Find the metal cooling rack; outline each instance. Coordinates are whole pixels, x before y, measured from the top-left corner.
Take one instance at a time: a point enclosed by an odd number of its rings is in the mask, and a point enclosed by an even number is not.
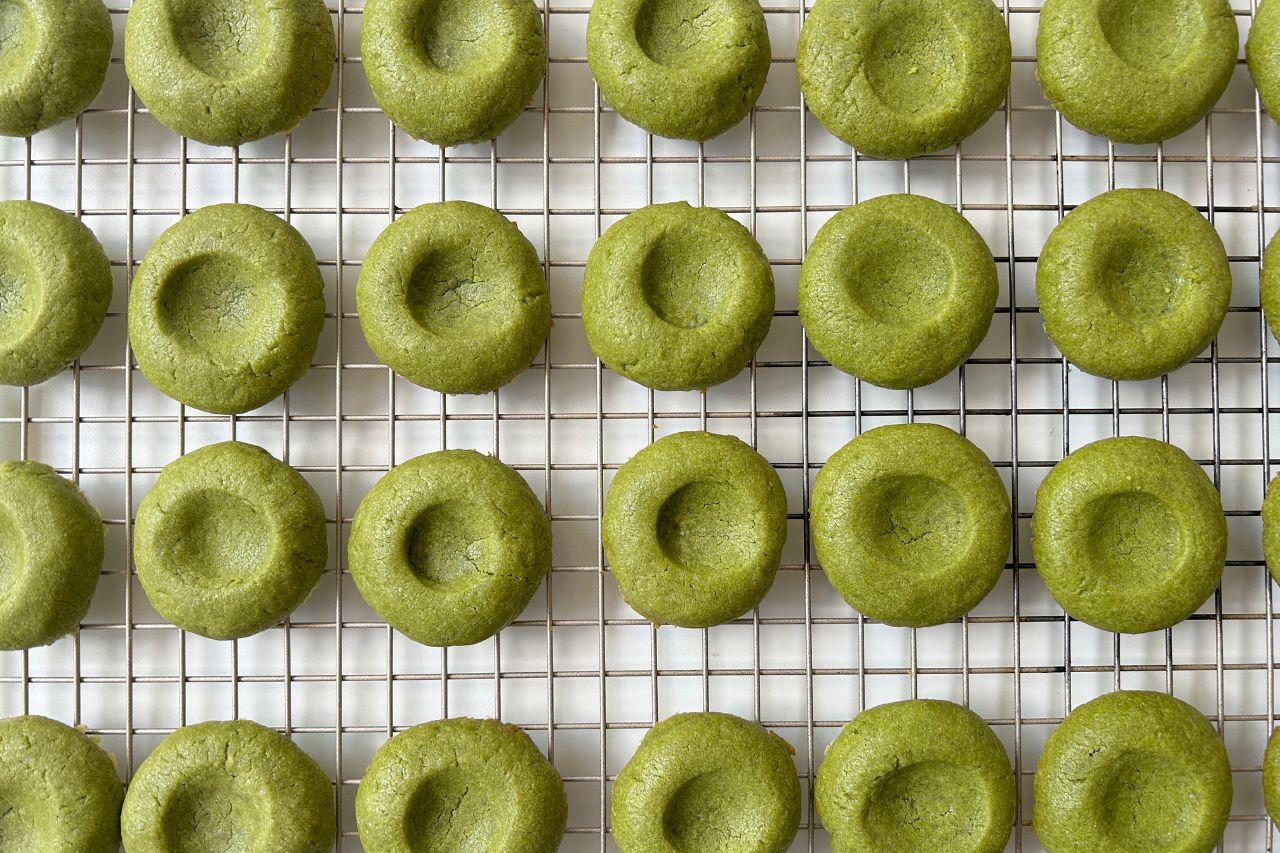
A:
[[[806,797],[797,850],[828,849],[808,794],[816,765],[841,725],[865,706],[917,694],[963,701],[985,717],[1008,747],[1023,791],[1012,849],[1039,849],[1029,825],[1030,781],[1045,736],[1073,706],[1119,686],[1170,690],[1204,710],[1225,736],[1235,773],[1236,796],[1224,849],[1272,849],[1258,784],[1262,746],[1276,719],[1273,588],[1261,558],[1259,506],[1270,471],[1277,360],[1257,303],[1257,272],[1279,174],[1280,130],[1261,112],[1243,65],[1211,119],[1165,146],[1113,147],[1070,128],[1043,101],[1033,76],[1037,5],[1002,5],[1016,45],[1010,104],[960,149],[900,164],[864,160],[830,137],[802,110],[792,58],[804,3],[766,6],[775,55],[769,86],[749,121],[704,146],[650,138],[618,119],[595,92],[583,54],[587,6],[547,0],[548,80],[529,110],[497,143],[441,151],[398,134],[373,103],[359,63],[360,1],[332,8],[343,56],[326,102],[293,134],[227,151],[185,142],[157,125],[128,88],[119,54],[126,5],[115,5],[116,54],[104,93],[84,117],[33,138],[0,144],[3,196],[36,198],[80,214],[106,244],[118,282],[105,330],[78,365],[35,389],[0,389],[0,453],[49,462],[80,482],[108,521],[108,559],[93,607],[79,635],[28,653],[0,653],[0,714],[39,712],[85,726],[118,756],[126,777],[167,732],[200,719],[248,716],[289,733],[335,778],[342,851],[359,850],[351,804],[367,760],[389,734],[442,715],[497,715],[524,726],[565,776],[571,805],[564,851],[613,849],[605,827],[611,781],[652,721],[680,710],[712,708],[759,719],[793,743]],[[949,423],[978,442],[1008,480],[1019,527],[1006,577],[962,623],[917,631],[884,627],[850,612],[813,563],[806,525],[808,485],[826,457],[865,426],[918,419]],[[187,410],[157,393],[132,365],[123,316],[129,276],[156,234],[188,210],[230,199],[257,203],[293,221],[316,248],[328,286],[328,322],[314,369],[281,401],[230,419]],[[389,464],[445,445],[492,451],[527,476],[554,519],[555,565],[542,594],[494,641],[441,653],[399,638],[365,606],[344,571],[345,532],[358,501]],[[1232,537],[1224,586],[1198,614],[1167,632],[1123,639],[1064,619],[1036,576],[1026,539],[1037,482],[1062,454],[1096,437],[1124,433],[1170,438],[1202,462],[1222,490]],[[991,243],[1004,289],[987,341],[958,373],[918,392],[885,392],[839,374],[806,347],[795,310],[795,282],[804,245],[831,213],[863,197],[906,189],[956,204]],[[129,546],[134,509],[164,463],[193,447],[234,436],[261,444],[302,471],[324,497],[332,531],[331,571],[288,623],[237,643],[212,643],[164,624],[133,577]],[[1043,237],[1071,206],[1113,186],[1165,186],[1200,207],[1225,236],[1237,282],[1224,332],[1204,357],[1161,381],[1115,385],[1071,370],[1044,337],[1035,307],[1034,266]],[[516,221],[539,249],[553,293],[556,327],[534,367],[497,395],[448,399],[398,380],[371,356],[361,337],[352,299],[359,263],[372,237],[402,210],[447,196],[491,204]],[[743,436],[775,463],[788,489],[792,521],[783,572],[756,614],[708,631],[652,628],[623,604],[598,544],[599,507],[613,471],[644,443],[673,430],[702,427]],[[749,371],[706,394],[650,393],[601,369],[584,342],[576,293],[590,242],[616,218],[646,203],[679,198],[722,207],[753,228],[773,262],[780,296],[773,329]],[[1244,34],[1253,0],[1234,0]]]

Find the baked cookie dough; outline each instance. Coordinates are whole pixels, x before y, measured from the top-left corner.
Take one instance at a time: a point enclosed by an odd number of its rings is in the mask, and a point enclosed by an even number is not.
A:
[[[1231,277],[1227,254],[1214,226],[1186,202],[1167,192],[1150,189],[1122,189],[1103,193],[1071,211],[1049,235],[1038,261],[1036,287],[1046,333],[1069,361],[1085,372],[1115,380],[1149,380],[1184,365],[1210,344],[1222,323],[1230,303]]]
[[[276,624],[301,604],[317,583],[326,563],[328,550],[324,508],[316,492],[298,472],[255,445],[231,441],[200,448],[168,463],[139,505],[134,530],[134,559],[139,579],[155,611],[179,627],[210,638],[225,640],[249,636]]]
[[[1268,740],[1263,759],[1262,778],[1262,787],[1265,807],[1273,822],[1280,823],[1280,739],[1277,735],[1280,730],[1273,730]]]
[[[645,735],[635,753],[619,774],[612,790],[611,823],[614,841],[622,853],[668,853],[672,851],[740,851],[744,853],[779,853],[788,849],[799,828],[801,796],[793,750],[786,741],[755,723],[725,713],[679,713],[660,722]]]
[[[497,459],[468,450],[447,450],[420,455],[391,469],[363,498],[353,520],[348,547],[349,568],[364,599],[390,625],[417,642],[431,646],[471,645],[493,636],[522,612],[551,566],[551,527],[546,513],[524,478]]]
[[[1265,0],[1258,6],[1247,38],[1245,52],[1247,64],[1263,105],[1274,120],[1280,115],[1280,4]]]
[[[369,853],[452,853],[464,850],[519,851],[523,853],[555,853],[567,824],[567,799],[564,785],[554,767],[520,728],[489,719],[454,718],[420,724],[392,738],[379,748],[359,787],[355,805],[360,841]]]
[[[1280,488],[1276,487],[1280,477],[1276,477],[1268,485],[1261,510],[1264,558],[1273,577],[1280,579]]]
[[[181,728],[163,740],[139,767],[127,789],[120,822],[126,853],[224,853],[231,850],[255,853],[326,853],[333,847],[336,833],[332,784],[318,764],[287,737],[249,720],[206,722]]]
[[[1280,234],[1272,237],[1263,254],[1262,269],[1260,277],[1260,300],[1268,325],[1274,336],[1280,328],[1280,238]]]
[[[815,789],[816,807],[824,826],[831,834],[834,853],[874,850],[903,851],[945,850],[960,853],[997,853],[1004,850],[1014,822],[1017,787],[1005,748],[985,722],[970,710],[949,701],[918,699],[880,705],[862,712],[842,730],[828,750],[817,773]]]
[[[703,141],[719,135],[741,121],[751,110],[764,87],[770,64],[771,48],[763,12],[757,0],[598,0],[591,6],[587,28],[587,56],[590,68],[603,96],[623,118],[658,136]]]
[[[921,387],[943,378],[969,357],[987,334],[1000,288],[991,252],[980,235],[955,209],[921,196],[902,194],[876,197],[840,211],[819,230],[804,259],[799,284],[800,319],[816,351],[837,368],[879,386],[898,389]]]
[[[0,5],[0,135],[19,137],[29,136],[82,113],[100,92],[108,69],[113,40],[113,32],[110,14],[101,0],[17,0]]]
[[[0,848],[9,851],[74,851],[78,853],[116,853],[120,845],[120,810],[125,792],[116,772],[114,759],[90,737],[62,723],[40,716],[17,716],[0,721]]]
[[[616,472],[605,500],[602,525],[602,541],[611,569],[628,604],[652,623],[705,628],[726,622],[747,613],[761,601],[774,582],[787,532],[787,503],[780,477],[766,459],[737,437],[701,432],[680,432],[665,437],[639,451]]]
[[[1230,81],[1238,56],[1238,32],[1229,0],[1046,0],[1040,12],[1037,40],[1037,76],[1047,99],[1074,126],[1117,142],[1137,144],[1154,143],[1177,136],[1195,125],[1212,109]]]
[[[367,0],[363,14],[361,45],[363,65],[376,100],[395,124],[411,136],[443,147],[495,138],[519,116],[543,78],[546,57],[540,13],[532,0]]]
[[[849,442],[832,456],[818,474],[812,493],[811,530],[816,554],[828,579],[849,605],[869,617],[897,626],[925,627],[955,620],[975,607],[995,585],[1005,565],[1011,543],[1011,512],[1007,490],[993,465],[981,450],[958,433],[940,425],[922,423],[890,425],[872,429]]]
[[[1141,633],[1170,627],[1186,618],[1210,597],[1220,581],[1226,560],[1227,527],[1218,492],[1203,470],[1177,446],[1143,437],[1117,437],[1094,442],[1076,450],[1052,468],[1038,490],[1032,525],[1032,546],[1039,573],[1050,593],[1069,616],[1110,632]]]
[[[113,287],[109,260],[93,233],[75,217],[38,202],[19,200],[0,202],[0,384],[33,385],[51,378],[84,352],[100,330],[105,318]],[[15,7],[0,5],[0,23],[7,9]]]
[[[308,115],[328,90],[337,48],[325,0],[134,0],[125,22],[125,65],[129,80],[152,115],[170,130],[203,143],[218,146],[233,146],[291,130]]]
[[[1227,752],[1218,734],[1199,710],[1167,694],[1141,691],[1119,691],[1099,697],[1075,709],[1047,738],[1034,778],[1033,829],[1048,852],[1087,851],[1094,853],[1127,853],[1138,849],[1208,853],[1215,847],[1227,823],[1232,797],[1232,778]]]
[[[0,650],[14,650],[46,645],[76,630],[88,610],[100,576],[104,555],[104,528],[99,514],[76,485],[63,478],[47,465],[32,461],[0,462]]]
[[[881,0],[818,0],[804,22],[798,41],[797,72],[808,107],[828,131],[862,153],[888,159],[908,158],[953,146],[980,128],[1005,99],[1011,75],[1011,45],[1008,30],[996,5],[987,0],[913,0],[909,3],[886,3]]]
[[[363,333],[373,352],[396,372],[418,385],[447,393],[488,393],[506,384],[527,368],[541,348],[551,327],[550,294],[535,249],[512,222],[493,210],[464,200],[421,205],[403,216],[379,235],[364,260],[355,295]]]
[[[207,412],[234,414],[256,409],[283,393],[310,368],[324,321],[324,286],[313,252],[301,234],[279,217],[248,204],[219,204],[193,212],[163,232],[146,254],[131,285],[128,316],[129,337],[141,372],[158,389],[181,402]]]
[[[774,307],[774,282],[769,262],[748,229],[719,210],[676,202],[643,207],[613,224],[593,246],[587,259],[582,292],[583,322],[590,347],[609,368],[645,386],[659,390],[699,390],[733,379],[748,363],[768,332]]]

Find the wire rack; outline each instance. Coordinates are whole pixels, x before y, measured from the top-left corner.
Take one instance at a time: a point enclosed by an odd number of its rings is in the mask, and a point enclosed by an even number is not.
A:
[[[795,851],[828,849],[809,794],[816,766],[841,725],[866,706],[914,695],[960,700],[988,719],[1011,753],[1022,793],[1011,849],[1040,849],[1030,826],[1030,782],[1044,738],[1073,706],[1117,687],[1169,690],[1201,708],[1225,736],[1237,789],[1224,849],[1272,849],[1258,783],[1262,748],[1276,720],[1273,587],[1261,558],[1259,504],[1270,476],[1277,361],[1258,306],[1257,271],[1277,190],[1280,132],[1260,109],[1243,64],[1215,113],[1198,128],[1162,146],[1115,147],[1071,129],[1044,101],[1033,78],[1037,5],[1001,4],[1015,43],[1010,103],[961,148],[899,164],[863,159],[832,138],[803,110],[793,66],[805,2],[765,6],[775,54],[769,85],[749,120],[705,146],[646,137],[603,104],[584,60],[587,4],[548,0],[541,11],[550,51],[547,81],[526,113],[496,143],[441,151],[397,133],[371,99],[358,58],[362,2],[330,3],[342,53],[328,98],[294,134],[228,150],[188,143],[158,126],[128,87],[119,54],[126,5],[113,5],[117,50],[103,95],[77,122],[0,146],[4,197],[36,198],[79,214],[107,245],[117,280],[107,326],[79,364],[31,389],[0,389],[0,453],[50,462],[82,485],[108,522],[108,558],[92,609],[78,635],[27,653],[0,653],[0,714],[42,713],[84,726],[118,756],[124,777],[175,727],[208,718],[250,717],[289,733],[334,778],[341,851],[359,850],[351,804],[371,753],[391,734],[428,719],[457,715],[500,716],[525,727],[564,775],[571,804],[564,851],[608,849],[608,788],[648,726],[673,712],[709,708],[759,719],[794,745],[806,803]],[[865,427],[916,419],[958,427],[990,455],[1008,484],[1019,527],[1007,572],[986,601],[960,623],[916,631],[884,627],[849,611],[813,562],[807,528],[808,486],[828,455]],[[137,371],[126,343],[124,309],[130,275],[155,236],[192,208],[233,199],[258,204],[292,221],[314,245],[328,285],[328,321],[314,368],[282,400],[231,419],[188,410],[158,394]],[[527,612],[492,641],[442,653],[398,637],[366,607],[345,571],[345,537],[358,500],[391,464],[443,446],[491,451],[527,476],[553,517],[554,569]],[[1166,632],[1123,639],[1065,619],[1036,576],[1027,541],[1036,485],[1056,460],[1085,441],[1118,433],[1172,439],[1204,464],[1223,494],[1232,541],[1223,587],[1194,617]],[[889,392],[859,383],[831,368],[807,348],[796,312],[796,278],[804,247],[825,218],[852,201],[906,189],[955,204],[990,241],[1004,291],[987,339],[960,372],[918,392]],[[240,642],[218,643],[179,631],[156,616],[133,574],[129,544],[135,507],[165,463],[196,446],[232,437],[257,442],[301,470],[324,498],[331,528],[330,572],[287,623]],[[1220,229],[1232,260],[1236,294],[1221,336],[1204,356],[1163,380],[1116,385],[1071,370],[1044,336],[1035,305],[1034,264],[1045,235],[1069,208],[1112,186],[1163,186],[1198,206]],[[441,198],[467,198],[499,208],[538,246],[552,290],[555,327],[541,357],[510,386],[485,397],[445,397],[404,383],[375,361],[361,337],[352,297],[361,259],[373,237],[400,211]],[[585,344],[577,297],[587,249],[606,226],[642,204],[674,199],[719,206],[752,227],[773,262],[780,297],[772,331],[749,371],[708,393],[651,393],[602,369]],[[650,627],[623,603],[599,547],[599,509],[614,469],[655,436],[693,427],[738,434],[760,449],[782,474],[790,502],[789,541],[775,588],[751,616],[705,631]],[[1234,0],[1242,35],[1248,29],[1253,0]]]

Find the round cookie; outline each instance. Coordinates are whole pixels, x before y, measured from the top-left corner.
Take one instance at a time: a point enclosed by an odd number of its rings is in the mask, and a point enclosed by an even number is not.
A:
[[[361,44],[362,63],[377,102],[394,123],[409,135],[444,147],[495,138],[520,115],[543,78],[546,58],[540,12],[530,0],[367,0],[363,14]]]
[[[1226,557],[1227,527],[1218,492],[1203,470],[1177,446],[1143,437],[1117,437],[1094,442],[1076,450],[1052,468],[1037,491],[1031,542],[1039,573],[1050,593],[1069,616],[1110,632],[1141,633],[1170,627],[1186,618],[1211,596],[1221,579]]]
[[[786,741],[755,723],[722,712],[678,713],[658,723],[645,735],[636,751],[619,774],[612,791],[611,825],[614,839],[621,853],[668,853],[673,850],[690,851],[732,850],[747,853],[779,853],[788,849],[797,832],[800,818],[801,796],[793,750]]]
[[[1280,823],[1280,739],[1277,735],[1278,730],[1273,730],[1268,740],[1263,759],[1262,774],[1262,787],[1265,807],[1273,822]]]
[[[120,845],[120,809],[125,792],[116,772],[114,759],[90,737],[60,722],[40,716],[18,716],[0,720],[0,848],[9,851],[74,851],[78,853],[116,853]]]
[[[1046,0],[1040,12],[1037,40],[1037,76],[1047,99],[1074,126],[1117,142],[1137,144],[1154,143],[1177,136],[1195,125],[1212,109],[1230,81],[1237,59],[1239,35],[1229,0]]]
[[[1198,710],[1169,695],[1143,691],[1119,691],[1099,697],[1075,709],[1047,738],[1034,778],[1033,828],[1048,853],[1089,850],[1095,853],[1126,853],[1137,849],[1207,853],[1214,849],[1226,826],[1232,800],[1232,779],[1227,753],[1217,732]]]
[[[587,28],[587,62],[603,96],[623,118],[654,134],[666,137],[704,141],[723,133],[747,116],[763,89],[770,66],[771,48],[763,11],[756,0],[599,0],[591,5]]]
[[[467,450],[448,450],[424,454],[392,468],[361,501],[352,523],[348,547],[349,569],[364,599],[385,621],[411,639],[428,646],[472,645],[494,635],[522,612],[551,566],[551,527],[544,509],[522,476],[495,458]]]
[[[923,423],[881,426],[864,433],[833,454],[817,476],[812,494],[811,527],[815,552],[828,579],[849,605],[867,616],[895,626],[925,627],[955,620],[975,607],[995,585],[1006,563],[1011,543],[1011,509],[1004,483],[986,455],[966,438],[943,426]]]
[[[0,462],[0,650],[16,650],[46,645],[76,630],[87,613],[100,576],[104,556],[104,528],[99,514],[76,485],[63,478],[47,465],[31,461]]]
[[[1169,193],[1151,189],[1122,189],[1103,193],[1072,210],[1048,236],[1037,265],[1036,288],[1046,333],[1070,362],[1088,373],[1116,380],[1152,379],[1182,366],[1207,347],[1219,330],[1230,303],[1231,277],[1227,254],[1214,227],[1188,203]]]
[[[1263,254],[1262,267],[1259,284],[1261,305],[1269,327],[1274,335],[1280,327],[1280,240],[1274,235],[1267,245]]]
[[[181,728],[164,739],[138,768],[126,792],[121,819],[125,853],[210,853],[235,850],[281,853],[328,853],[336,836],[332,783],[317,763],[288,738],[251,720],[206,722]]]
[[[1257,8],[1246,42],[1245,52],[1247,64],[1263,105],[1274,120],[1280,113],[1280,4],[1265,0]]]
[[[372,351],[396,372],[418,385],[446,393],[488,393],[506,384],[527,368],[541,348],[551,327],[550,293],[535,250],[514,224],[494,210],[463,200],[422,205],[405,214],[380,234],[365,257],[355,294],[362,329]]]
[[[605,500],[602,524],[602,543],[612,571],[628,604],[652,623],[696,628],[717,625],[739,617],[759,604],[774,582],[787,532],[787,503],[781,480],[769,462],[737,437],[701,432],[683,432],[669,435],[640,450],[615,473]]]
[[[831,834],[834,853],[874,850],[945,850],[960,853],[997,853],[1004,850],[1015,819],[1016,787],[1010,761],[1000,741],[980,716],[949,701],[918,699],[885,704],[864,711],[844,727],[828,750],[818,770],[815,787],[816,806],[824,826]]]
[[[951,372],[969,357],[987,334],[1000,288],[991,252],[980,235],[955,209],[921,196],[902,194],[876,197],[840,211],[819,230],[804,259],[799,282],[799,315],[810,340],[820,355],[841,370],[882,387],[908,389],[930,384]]]
[[[905,159],[955,145],[980,128],[1004,100],[1011,76],[1011,45],[1008,30],[996,5],[987,0],[913,0],[909,3],[887,3],[880,0],[818,0],[806,18],[799,37],[796,65],[802,91],[808,107],[828,131],[862,153],[888,159]]]
[[[51,378],[84,352],[102,327],[114,287],[108,257],[92,232],[75,217],[38,202],[15,200],[0,202],[0,384],[33,385]],[[8,7],[0,5],[0,21]]]
[[[1276,488],[1280,477],[1276,477],[1268,484],[1265,497],[1261,508],[1262,529],[1264,558],[1273,577],[1280,578],[1280,488]]]
[[[223,414],[241,413],[260,407],[281,394],[310,368],[325,318],[324,286],[313,252],[301,234],[282,219],[250,204],[219,204],[193,212],[166,230],[148,250],[131,285],[128,316],[129,339],[143,375],[165,394],[200,410]]]
[[[329,11],[321,0],[134,0],[125,22],[125,66],[130,82],[155,119],[175,132],[208,145],[233,146],[292,130],[313,110],[328,89],[337,51]]]
[[[421,724],[391,738],[379,748],[359,786],[355,806],[360,842],[369,853],[451,853],[463,850],[518,850],[522,853],[555,853],[567,824],[567,799],[564,785],[554,767],[520,728],[489,719],[454,718]]]
[[[769,262],[748,229],[719,210],[676,202],[643,207],[613,224],[593,246],[587,259],[582,292],[583,322],[590,347],[609,368],[645,386],[659,390],[700,390],[733,379],[748,363],[768,332],[774,307],[774,282]]]
[[[210,638],[225,640],[249,636],[276,624],[301,604],[317,583],[326,563],[328,550],[324,508],[316,492],[298,472],[255,445],[230,441],[199,448],[167,464],[139,506],[134,529],[134,559],[139,579],[155,611],[179,627]]]
[[[19,137],[29,136],[80,114],[89,106],[101,89],[109,66],[113,35],[110,14],[101,0],[19,0],[0,5],[0,135]]]

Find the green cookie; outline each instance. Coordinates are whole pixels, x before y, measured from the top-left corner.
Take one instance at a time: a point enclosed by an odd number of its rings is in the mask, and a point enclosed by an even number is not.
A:
[[[1263,105],[1274,120],[1280,113],[1280,4],[1267,0],[1259,5],[1250,28],[1245,49],[1247,64]]]
[[[131,83],[153,116],[169,129],[202,143],[219,146],[233,146],[291,130],[307,116],[328,90],[337,48],[325,0],[134,0],[127,16],[125,34],[125,67]]]
[[[515,853],[556,853],[567,823],[567,801],[564,785],[554,767],[520,728],[493,720],[456,718],[424,723],[395,736],[380,747],[361,782],[356,799],[356,817],[361,844],[368,853],[454,853],[458,851],[509,851]]]
[[[421,0],[367,0],[362,17],[361,50],[364,69],[377,102],[397,126],[413,137],[445,147],[495,138],[519,116],[543,78],[546,59],[540,12],[531,0],[453,0],[449,2],[425,2]]]
[[[373,352],[393,370],[416,384],[446,393],[488,393],[508,383],[528,367],[545,342],[551,326],[550,293],[535,250],[513,223],[492,209],[462,200],[423,205],[403,215],[377,237],[364,260],[355,295],[363,333]]]
[[[82,853],[116,853],[120,845],[120,808],[125,793],[115,770],[115,760],[88,736],[59,722],[40,716],[20,716],[0,720],[0,850],[15,851]]]
[[[113,40],[112,24],[109,12],[100,0],[11,0],[0,5],[0,135],[19,137],[29,136],[82,113],[100,92],[108,69]]]
[[[287,737],[249,720],[206,722],[181,728],[163,740],[139,767],[126,792],[121,819],[124,848],[127,853],[324,853],[332,849],[336,835],[332,784],[318,764]]]
[[[36,202],[16,200],[0,202],[0,384],[35,385],[52,377],[83,353],[97,335],[105,319],[114,286],[108,258],[93,233],[76,218],[54,208]]]
[[[1047,739],[1034,778],[1033,828],[1048,853],[1126,853],[1137,850],[1177,851],[1181,853],[1207,853],[1215,848],[1227,823],[1232,797],[1232,778],[1227,752],[1218,733],[1197,709],[1167,694],[1141,691],[1119,691],[1099,697],[1075,709]]]
[[[1218,492],[1203,470],[1178,447],[1144,437],[1119,437],[1093,442],[1071,453],[1048,473],[1037,492],[1031,542],[1039,573],[1052,596],[1070,616],[1107,631],[1141,633],[1170,627],[1186,618],[1208,599],[1220,582],[1226,557],[1227,527]]]
[[[1279,478],[1273,480],[1268,485],[1261,509],[1261,515],[1263,530],[1263,544],[1264,556],[1273,577],[1280,577],[1280,490],[1276,485]]]
[[[764,598],[775,578],[787,532],[787,503],[781,480],[770,463],[737,437],[701,432],[685,432],[668,435],[638,452],[615,473],[605,501],[601,539],[612,571],[628,604],[655,624],[672,624],[684,627],[707,627],[727,622],[748,612]]]
[[[1237,60],[1238,32],[1229,0],[1047,0],[1040,11],[1037,41],[1037,75],[1048,101],[1074,126],[1117,142],[1138,144],[1158,142],[1179,135],[1200,121],[1213,107],[1229,83]]]
[[[134,559],[138,575],[152,605],[166,620],[203,636],[223,640],[249,636],[278,623],[303,602],[318,581],[327,560],[327,537],[324,509],[316,492],[298,472],[255,445],[231,441],[200,448],[167,464],[139,507],[134,530]]]
[[[880,0],[818,0],[806,18],[798,40],[797,70],[806,104],[827,130],[862,153],[889,159],[909,158],[955,145],[983,126],[1003,100],[1010,82],[1011,48],[1009,34],[997,6],[988,0],[912,0],[903,3]]]
[[[774,306],[774,282],[768,260],[748,229],[721,211],[679,202],[647,206],[630,214],[612,225],[592,247],[587,261],[582,292],[583,323],[590,347],[609,368],[645,386],[659,390],[700,390],[732,379],[747,365],[769,330]]]
[[[522,476],[496,459],[468,450],[448,450],[421,455],[391,469],[360,502],[351,527],[348,549],[350,571],[363,597],[384,620],[411,639],[429,646],[471,645],[493,636],[522,612],[551,566],[551,530],[548,516]]]
[[[947,851],[954,853],[997,853],[1004,850],[1014,822],[1017,789],[1009,759],[1000,741],[981,718],[968,709],[947,701],[920,699],[884,704],[865,711],[844,727],[830,747],[817,773],[815,795],[818,812],[831,837],[834,853],[860,853],[864,851]]]
[[[324,322],[324,285],[313,252],[302,236],[284,220],[250,204],[220,204],[193,212],[165,231],[148,250],[131,285],[128,316],[129,339],[144,376],[161,391],[183,403],[208,412],[235,414],[258,408],[283,393],[310,368]]]
[[[1280,822],[1280,737],[1276,737],[1280,730],[1274,730],[1269,737],[1263,758],[1262,779],[1262,786],[1265,807],[1273,822]]]
[[[597,0],[591,6],[587,29],[587,59],[602,94],[623,118],[659,136],[703,141],[719,135],[741,121],[752,109],[764,86],[770,65],[771,47],[763,12],[757,0],[719,0],[714,4],[698,0]]]
[[[727,853],[781,853],[789,848],[800,823],[801,794],[792,749],[786,741],[756,724],[726,713],[679,713],[660,722],[645,735],[636,752],[620,772],[612,790],[611,824],[613,839],[622,853],[670,853],[674,851],[723,851]]]
[[[904,194],[878,197],[841,210],[819,230],[805,257],[799,283],[799,310],[802,323],[816,351],[837,368],[884,388],[907,389],[928,385],[949,374],[969,357],[986,336],[1000,289],[992,254],[981,236],[955,209],[924,197]]]
[[[1231,272],[1223,243],[1212,225],[1188,203],[1167,192],[1149,189],[1122,189],[1104,193],[1076,208],[1050,233],[1038,260],[1036,285],[1045,331],[1070,363],[1091,374],[1117,380],[1145,380],[1169,373],[1194,358],[1213,340],[1225,317],[1231,297]]]
[[[1274,335],[1280,327],[1280,240],[1274,236],[1265,248],[1259,286],[1261,303],[1269,327]]]
[[[17,650],[48,644],[76,630],[87,612],[98,582],[104,558],[104,528],[99,514],[76,485],[57,475],[53,469],[36,461],[0,463],[0,650]]]
[[[964,437],[943,426],[922,423],[883,426],[861,434],[834,454],[819,473],[812,492],[811,527],[815,551],[828,578],[847,603],[859,612],[894,626],[924,627],[955,620],[975,607],[995,585],[1006,563],[1011,543],[1011,514],[1008,494],[998,473],[984,453]]]

